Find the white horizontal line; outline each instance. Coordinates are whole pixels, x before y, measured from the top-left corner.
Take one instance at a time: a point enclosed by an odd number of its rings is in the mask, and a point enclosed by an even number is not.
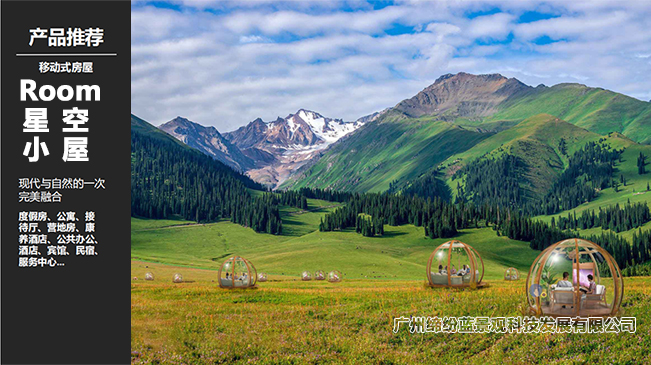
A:
[[[117,53],[18,53],[15,55],[19,57],[24,56],[40,56],[38,57],[47,56],[117,56]]]

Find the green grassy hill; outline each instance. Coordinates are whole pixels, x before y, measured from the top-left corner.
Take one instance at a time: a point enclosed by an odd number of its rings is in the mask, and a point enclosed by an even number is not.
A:
[[[468,150],[450,157],[442,164],[448,176],[448,183],[455,194],[456,180],[452,181],[450,176],[462,166],[478,158],[491,157],[498,157],[505,153],[520,157],[529,169],[525,174],[526,180],[522,182],[522,186],[538,194],[544,194],[567,165],[568,157],[577,150],[583,147],[587,142],[597,140],[603,136],[597,134],[575,126],[548,114],[538,114],[525,120],[510,128],[491,136],[480,142]],[[561,139],[565,141],[567,147],[565,153],[560,150]]]
[[[132,259],[198,268],[217,269],[226,257],[236,254],[251,260],[258,270],[276,276],[298,277],[303,270],[341,270],[346,279],[425,279],[425,269],[429,256],[436,247],[449,239],[425,239],[423,228],[409,225],[394,227],[385,225],[385,235],[381,237],[365,237],[350,230],[339,232],[318,232],[320,217],[334,209],[333,203],[310,199],[308,211],[299,211],[294,208],[285,208],[281,210],[284,234],[280,236],[258,234],[247,228],[225,221],[210,224],[182,225],[189,222],[168,221],[159,225],[149,220],[132,218],[131,250]],[[501,279],[505,268],[512,266],[525,273],[538,252],[530,249],[527,243],[500,237],[490,228],[462,230],[456,238],[473,246],[482,256],[486,270],[486,279]]]
[[[614,92],[578,84],[561,84],[550,87],[530,87],[499,75],[472,75],[460,73],[456,75],[446,75],[414,97],[398,104],[395,108],[331,147],[323,156],[291,177],[281,188],[317,187],[360,192],[386,191],[390,186],[403,186],[435,168],[443,161],[447,168],[460,159],[465,163],[484,155],[507,151],[524,158],[531,166],[531,174],[527,179],[533,190],[539,193],[545,191],[559,173],[566,167],[567,157],[590,141],[612,133],[621,133],[634,142],[651,144],[651,104]],[[520,86],[508,90],[509,96],[505,98],[503,88],[494,89],[490,80],[500,80]],[[567,145],[567,156],[559,152],[559,142],[562,137]]]
[[[428,117],[413,119],[406,118],[398,113],[387,113],[382,122],[369,124],[350,137],[336,144],[321,158],[314,164],[305,169],[286,182],[282,187],[296,189],[303,187],[314,187],[361,192],[378,192],[387,190],[391,182],[415,178],[434,167],[452,155],[467,150],[492,134],[482,133]]]
[[[392,334],[394,319],[401,316],[507,317],[522,316],[527,308],[525,280],[529,267],[539,252],[531,250],[526,243],[499,237],[490,229],[472,229],[461,231],[457,238],[472,245],[483,257],[489,287],[478,290],[432,289],[425,286],[425,267],[429,254],[442,240],[424,239],[422,229],[411,226],[386,227],[386,237],[367,238],[353,232],[318,232],[315,227],[319,217],[332,209],[330,202],[309,200],[309,212],[300,214],[292,208],[283,209],[283,224],[294,234],[290,236],[259,234],[230,222],[178,227],[187,222],[132,219],[131,308],[132,319],[131,354],[133,363],[242,363],[266,361],[276,363],[402,363],[502,363],[589,362],[633,363],[646,355],[648,347],[637,334],[621,333],[600,334],[598,349],[593,335],[565,333],[549,334],[480,333],[426,334],[409,333],[407,326]],[[218,288],[216,271],[225,258],[235,253],[251,260],[259,272],[267,272],[269,280],[254,290],[227,290]],[[649,278],[626,278],[622,307],[626,316],[638,318],[638,333],[648,333]],[[345,278],[340,284],[323,281],[299,281],[302,270],[341,270]],[[511,282],[502,280],[504,269],[511,266],[520,270],[521,280]],[[174,273],[183,274],[184,283],[171,283]],[[146,272],[154,273],[155,281],[142,281]]]
[[[617,171],[614,177],[618,179],[620,175],[624,175],[627,182],[626,186],[620,186],[618,192],[615,192],[613,188],[608,188],[601,191],[596,199],[573,209],[564,211],[554,215],[536,217],[547,222],[551,221],[551,217],[566,216],[571,212],[576,212],[578,216],[582,211],[589,209],[597,210],[601,207],[618,204],[622,205],[628,201],[632,203],[639,202],[647,202],[651,207],[651,192],[646,192],[647,183],[651,184],[651,172],[641,175],[638,174],[637,165],[637,158],[640,152],[651,158],[651,146],[636,144],[625,137],[615,133],[606,137],[606,141],[614,148],[625,148],[621,162],[616,165]],[[601,231],[591,230],[590,233],[598,233]],[[651,228],[650,224],[646,224],[646,229]],[[647,170],[651,169],[647,164]],[[628,235],[633,234],[629,231]]]
[[[621,160],[616,165],[616,172],[612,178],[619,179],[622,174],[627,182],[626,186],[620,186],[617,193],[612,187],[601,190],[596,199],[572,209],[552,215],[539,216],[535,218],[549,223],[553,217],[566,216],[574,211],[578,215],[585,210],[593,210],[617,204],[645,202],[651,206],[651,192],[646,192],[647,184],[651,184],[651,171],[639,176],[637,166],[637,158],[641,152],[651,158],[651,146],[637,143],[619,133],[613,133],[603,136],[582,129],[545,114],[542,114],[528,119],[509,129],[491,136],[465,152],[452,156],[444,163],[448,176],[447,182],[454,194],[456,185],[459,180],[453,180],[450,175],[466,163],[483,156],[498,156],[507,152],[521,157],[533,168],[528,178],[534,185],[543,186],[550,183],[567,165],[567,160],[569,156],[588,142],[602,140],[613,148],[624,149]],[[567,141],[567,154],[563,155],[558,148],[558,143],[561,137]],[[602,233],[600,227],[581,232],[587,235]],[[522,153],[520,146],[524,144],[532,148],[527,153]],[[619,233],[630,240],[633,231]],[[642,229],[651,229],[651,224],[646,224]]]
[[[539,145],[546,145],[562,160],[566,161],[567,157],[560,152],[558,147],[561,137],[565,140],[568,146],[568,154],[573,153],[577,149],[581,148],[586,142],[600,138],[601,136],[597,134],[575,126],[549,114],[542,113],[528,118],[510,128],[500,132],[480,142],[472,148],[459,154],[455,155],[447,160],[450,161],[458,159],[468,161],[478,158],[486,154],[493,154],[504,151],[509,147],[516,145],[521,141],[526,140],[530,141]]]
[[[551,87],[537,88],[525,94],[507,100],[499,106],[500,111],[484,120],[489,122],[502,121],[520,121],[540,113],[546,113],[593,132],[604,135],[613,132],[622,133],[634,141],[641,143],[651,143],[651,103],[642,101],[617,93],[599,88],[592,88],[578,84],[559,84]]]

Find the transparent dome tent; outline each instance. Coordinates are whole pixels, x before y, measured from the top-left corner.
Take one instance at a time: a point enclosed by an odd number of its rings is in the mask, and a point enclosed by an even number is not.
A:
[[[182,274],[178,273],[175,273],[172,281],[175,283],[181,283],[183,282],[183,278]]]
[[[267,280],[267,274],[263,272],[262,272],[258,274],[258,282],[266,282]]]
[[[526,288],[530,314],[557,317],[573,316],[578,317],[605,317],[618,315],[623,296],[624,284],[621,272],[614,258],[605,250],[595,243],[582,239],[572,238],[555,243],[540,253],[532,265],[527,277]]]
[[[320,270],[317,270],[314,274],[314,279],[317,280],[325,280],[325,275],[324,271]]]
[[[328,281],[331,282],[339,282],[342,280],[342,276],[340,271],[336,270],[332,270],[334,271],[330,271],[328,275]]]
[[[504,276],[504,280],[510,281],[514,281],[519,280],[520,276],[519,273],[517,269],[513,267],[510,267],[505,270]]]
[[[483,261],[477,251],[469,245],[460,241],[452,240],[442,244],[435,249],[429,258],[426,270],[429,286],[434,287],[481,287],[487,285],[482,282],[484,271]]]
[[[304,271],[303,273],[302,271],[301,277],[303,281],[308,281],[312,280],[312,274],[308,271]]]
[[[227,259],[222,265],[218,273],[219,281],[220,288],[250,288],[255,287],[258,278],[256,270],[251,262],[239,256],[234,256]]]

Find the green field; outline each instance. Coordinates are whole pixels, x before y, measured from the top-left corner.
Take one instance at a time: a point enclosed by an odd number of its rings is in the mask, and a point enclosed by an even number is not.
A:
[[[351,231],[318,232],[320,216],[336,208],[334,203],[310,199],[307,211],[286,207],[281,208],[284,236],[261,234],[227,221],[205,224],[174,220],[161,221],[132,218],[131,296],[132,300],[132,364],[209,364],[259,363],[276,364],[362,363],[375,364],[432,363],[461,363],[478,364],[559,362],[564,363],[637,363],[648,356],[651,345],[651,316],[647,310],[651,302],[650,278],[625,278],[625,315],[637,317],[637,334],[412,334],[405,329],[393,334],[393,318],[401,316],[520,316],[526,313],[525,279],[508,283],[502,280],[504,269],[514,265],[525,278],[530,265],[539,252],[530,249],[527,243],[500,237],[490,228],[464,229],[456,238],[472,245],[482,255],[489,287],[478,290],[433,289],[426,286],[425,265],[434,248],[446,240],[425,238],[422,228],[408,225],[396,227],[385,226],[385,236],[368,238]],[[260,272],[267,272],[269,280],[252,290],[222,290],[217,283],[217,269],[227,256],[240,255],[250,260]],[[334,270],[343,272],[343,283],[300,281],[301,271]],[[185,282],[176,284],[171,281],[174,273],[182,273]],[[154,273],[155,281],[142,281],[146,272]]]
[[[392,332],[393,318],[403,316],[521,316],[526,302],[524,280],[513,282],[490,280],[490,287],[479,290],[430,289],[424,286],[424,280],[345,280],[340,283],[272,279],[253,290],[221,290],[213,280],[216,276],[213,270],[193,269],[132,261],[132,274],[140,279],[131,282],[132,330],[132,364],[233,364],[237,363],[294,364],[342,363],[349,364],[407,364],[418,363],[519,364],[542,363],[639,364],[649,358],[651,345],[651,316],[648,309],[651,304],[650,278],[625,278],[626,291],[623,303],[625,315],[637,317],[637,333],[633,334],[413,334],[404,328],[396,334]],[[179,271],[188,282],[177,284],[171,282],[172,275]],[[155,281],[147,282],[140,280],[148,270],[156,273]]]
[[[436,247],[449,239],[430,239],[425,237],[423,228],[407,225],[397,227],[385,226],[385,235],[381,237],[365,237],[355,233],[353,229],[340,232],[318,232],[318,226],[321,216],[334,209],[335,203],[309,199],[308,211],[303,212],[296,208],[284,207],[280,211],[283,219],[283,235],[279,236],[255,233],[250,229],[225,221],[209,224],[181,225],[188,222],[164,221],[154,230],[152,220],[132,219],[132,233],[131,237],[132,259],[216,270],[225,257],[232,255],[240,255],[252,261],[258,270],[273,275],[299,277],[303,270],[340,270],[345,278],[404,279],[423,279],[428,257]],[[527,243],[500,237],[490,228],[462,230],[456,238],[470,244],[483,256],[486,278],[502,278],[504,268],[513,266],[522,271],[527,271],[529,264],[537,254]]]

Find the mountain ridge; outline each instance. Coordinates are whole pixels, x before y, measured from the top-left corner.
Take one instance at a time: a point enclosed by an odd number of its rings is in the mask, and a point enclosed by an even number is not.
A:
[[[325,116],[305,108],[268,122],[257,118],[233,131],[220,134],[215,128],[196,125],[162,127],[180,140],[237,169],[268,186],[285,188],[306,186],[359,191],[382,191],[415,178],[456,155],[473,149],[474,145],[494,135],[509,136],[508,130],[531,118],[538,115],[545,114],[599,135],[618,132],[635,142],[651,143],[651,104],[600,88],[595,88],[576,83],[564,83],[551,86],[540,85],[533,87],[499,74],[476,75],[462,72],[442,75],[414,96],[399,102],[395,106],[351,122]],[[523,148],[544,149],[546,155],[552,156],[544,141],[518,139],[516,145]]]
[[[266,122],[259,118],[233,131],[221,134],[217,129],[211,126],[204,126],[179,116],[159,126],[160,130],[164,131],[180,141],[239,171],[244,172],[255,181],[274,187],[286,180],[292,173],[340,139],[353,132],[366,123],[377,119],[384,111],[374,113],[352,122],[346,122],[341,119],[329,118],[308,109],[300,109],[296,112],[288,115],[284,118],[278,117],[275,121]]]
[[[478,116],[487,116],[493,114],[496,110],[497,105],[519,92],[523,92],[533,89],[514,78],[507,78],[499,74],[474,75],[462,72],[454,75],[447,74],[440,77],[433,83],[411,98],[401,101],[393,109],[403,112],[408,116],[416,118],[426,115],[442,115],[447,119],[469,115]]]
[[[617,132],[638,143],[651,142],[651,104],[600,88],[591,88],[581,84],[567,83],[550,86],[540,85],[533,87],[524,84],[518,80],[497,74],[477,75],[460,73],[443,75],[414,96],[398,103],[373,123],[368,124],[346,139],[335,144],[320,157],[294,174],[281,188],[319,187],[353,191],[385,191],[390,187],[405,183],[461,153],[473,150],[472,143],[480,143],[494,135],[509,136],[505,132],[532,117],[548,114],[551,122],[558,119],[562,129],[583,135],[581,131],[590,132],[597,136]],[[519,138],[513,147],[544,151],[544,155],[552,156],[553,148],[536,138]],[[442,148],[438,145],[445,145],[449,142],[442,139],[442,133],[457,139],[459,150]],[[440,122],[461,128],[461,130],[445,129]],[[544,167],[547,177],[557,173]],[[391,153],[375,147],[382,143]],[[373,151],[360,159],[360,151]],[[554,164],[562,164],[562,158],[554,158]],[[421,161],[423,155],[430,156],[434,159]],[[532,133],[544,134],[548,131],[538,130]]]
[[[179,116],[157,127],[166,132],[189,146],[194,148],[233,168],[242,171],[252,168],[255,164],[251,158],[243,154],[238,148],[234,146],[218,132],[216,128],[212,127],[206,127],[182,117]]]

